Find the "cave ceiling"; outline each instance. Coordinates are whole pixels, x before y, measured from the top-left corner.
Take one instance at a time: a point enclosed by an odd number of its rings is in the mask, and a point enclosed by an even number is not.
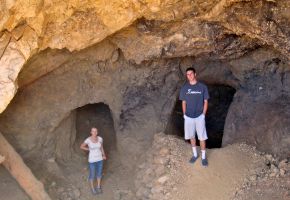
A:
[[[151,0],[86,1],[68,0],[61,1],[17,0],[13,1],[3,0],[0,7],[0,112],[3,112],[17,92],[18,88],[30,83],[50,72],[70,59],[78,52],[91,48],[95,45],[104,44],[104,52],[95,52],[99,60],[114,59],[116,52],[121,52],[127,60],[139,64],[147,60],[153,60],[161,58],[170,58],[190,56],[196,58],[203,58],[215,60],[226,60],[230,62],[234,62],[250,52],[260,48],[269,49],[276,54],[287,63],[290,57],[290,2],[286,0],[197,0],[193,1],[187,0],[167,0],[163,1]],[[53,64],[47,65],[38,60],[39,55],[54,58]]]

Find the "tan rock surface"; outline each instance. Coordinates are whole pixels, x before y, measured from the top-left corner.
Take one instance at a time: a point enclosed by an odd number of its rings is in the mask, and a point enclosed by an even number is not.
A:
[[[27,60],[39,49],[54,48],[61,49],[65,48],[71,51],[82,49],[99,42],[111,34],[130,24],[143,15],[152,18],[158,17],[169,20],[173,17],[168,16],[168,10],[174,7],[175,1],[133,1],[64,1],[60,2],[35,0],[33,1],[20,0],[16,1],[4,1],[0,8],[0,75],[1,90],[0,97],[1,101],[0,108],[0,113],[4,110],[14,96],[18,87],[16,81],[19,72]],[[187,11],[192,6],[186,6],[179,10],[181,17],[185,12],[181,10]],[[178,4],[185,4],[189,5],[190,1],[186,1]]]
[[[105,1],[78,1],[74,0],[58,1],[21,0],[15,1],[4,0],[0,7],[0,85],[1,90],[0,97],[0,113],[4,110],[14,96],[17,91],[17,81],[18,74],[27,61],[36,53],[47,48],[56,49],[66,49],[70,51],[81,50],[99,42],[122,29],[124,29],[114,37],[114,43],[120,46],[126,57],[138,63],[149,59],[161,57],[173,57],[193,55],[195,56],[199,53],[206,53],[219,50],[219,40],[230,35],[245,36],[245,41],[257,40],[260,44],[272,46],[283,55],[289,58],[290,43],[289,34],[290,2],[285,0],[276,1],[222,0],[193,1],[185,0],[181,1],[173,0],[159,1],[155,0]],[[148,21],[159,22],[154,31],[142,33],[135,28],[134,21],[143,18]],[[137,49],[141,46],[140,54],[136,56]],[[220,28],[212,28],[216,26]]]
[[[5,161],[5,157],[1,155],[0,156],[0,164]]]

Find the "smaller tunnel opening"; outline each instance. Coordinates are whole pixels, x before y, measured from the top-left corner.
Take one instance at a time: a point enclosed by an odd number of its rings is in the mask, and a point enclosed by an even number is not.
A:
[[[104,150],[108,156],[113,153],[114,150],[116,150],[116,135],[114,127],[114,122],[111,113],[110,108],[106,104],[102,103],[97,103],[95,104],[89,104],[82,107],[76,109],[76,138],[75,147],[77,151],[81,151],[79,148],[80,145],[86,138],[90,136],[90,131],[92,127],[96,127],[98,130],[98,135],[103,138],[104,142]]]
[[[208,88],[210,97],[206,119],[206,126],[208,137],[207,144],[207,148],[220,148],[222,144],[222,140],[224,129],[225,120],[228,112],[229,107],[233,99],[233,97],[236,91],[235,89],[229,86],[223,85],[208,85]],[[177,99],[176,103],[173,110],[169,120],[165,131],[167,134],[176,135],[183,138],[184,136],[184,122],[182,108],[182,102]],[[197,143],[199,146],[199,142],[197,139]]]
[[[83,143],[85,139],[91,135],[90,132],[92,127],[96,127],[98,130],[98,135],[103,138],[103,145],[107,158],[103,165],[103,169],[102,186],[105,190],[105,192],[102,196],[102,199],[113,199],[114,192],[114,188],[119,187],[120,183],[120,174],[117,167],[120,167],[119,154],[117,147],[117,137],[116,132],[114,126],[114,122],[111,111],[108,105],[101,103],[97,103],[95,104],[88,104],[82,107],[76,108],[76,132],[75,149],[82,157],[82,166],[78,170],[86,169],[83,175],[87,178],[89,174],[88,161],[88,152],[85,152],[79,148],[82,142]],[[90,194],[89,187],[89,183],[87,187],[83,187],[79,185],[78,187],[83,188],[82,192]],[[84,184],[87,180],[85,182],[77,184]]]
[[[114,181],[114,178],[105,174],[114,174],[116,166],[116,158],[118,158],[116,145],[117,147],[116,141],[117,143],[116,133],[114,127],[114,123],[109,106],[103,103],[97,103],[95,104],[89,104],[82,107],[76,109],[76,138],[74,147],[76,152],[83,157],[85,155],[86,156],[85,161],[82,166],[83,168],[87,168],[88,152],[84,152],[84,151],[80,149],[80,144],[84,142],[84,140],[90,136],[90,132],[92,127],[96,127],[98,130],[98,136],[103,137],[103,144],[104,150],[108,159],[103,166],[103,175],[105,175],[102,182],[106,185],[110,185],[110,181]],[[88,176],[88,171],[84,173]]]

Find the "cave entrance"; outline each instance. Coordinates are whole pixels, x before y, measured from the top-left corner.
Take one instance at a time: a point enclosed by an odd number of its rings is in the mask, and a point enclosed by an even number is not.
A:
[[[89,173],[87,161],[88,153],[86,153],[80,149],[80,145],[86,138],[90,136],[90,132],[92,127],[96,127],[98,130],[98,135],[103,138],[103,146],[108,159],[108,160],[104,162],[103,168],[103,172],[102,185],[105,191],[101,199],[113,199],[114,187],[118,187],[119,183],[118,179],[119,175],[117,168],[120,164],[118,159],[119,155],[117,149],[117,139],[116,132],[114,128],[114,121],[109,106],[103,103],[98,103],[94,104],[88,104],[82,107],[76,108],[76,136],[75,149],[82,155],[83,161],[82,169],[87,168],[83,175],[87,178]],[[89,185],[86,187],[81,186],[86,182],[81,182],[76,183],[78,188],[82,188],[81,193],[89,195],[83,199],[91,198],[89,187]],[[81,180],[80,175],[77,176]],[[86,157],[83,157],[85,153]]]
[[[235,89],[229,86],[221,85],[208,85],[208,88],[210,96],[208,111],[206,118],[206,125],[208,137],[207,144],[207,148],[220,148],[222,144],[222,140],[224,128],[225,121],[228,111],[230,105],[233,99],[233,97],[236,91]],[[184,122],[182,110],[182,105],[180,100],[177,100],[175,106],[171,115],[165,131],[168,134],[176,135],[184,138]],[[199,142],[197,141],[197,142],[199,146]]]
[[[103,138],[103,145],[106,155],[109,159],[104,163],[103,170],[104,177],[102,182],[106,185],[110,185],[113,180],[114,182],[114,177],[107,175],[109,174],[113,174],[112,172],[116,171],[115,169],[117,164],[116,159],[118,157],[116,149],[117,143],[116,133],[114,127],[114,123],[111,112],[109,106],[103,103],[97,103],[95,104],[88,104],[82,107],[76,108],[76,134],[75,149],[81,154],[79,155],[84,155],[84,152],[80,149],[80,145],[86,138],[90,136],[90,132],[92,127],[96,127],[98,130],[98,135]],[[83,166],[87,166],[87,153],[85,153],[85,160]],[[88,171],[84,173],[88,175]]]
[[[116,133],[114,127],[114,123],[109,106],[103,103],[97,103],[95,104],[89,104],[82,107],[76,109],[76,148],[79,149],[80,144],[88,137],[90,136],[90,131],[92,127],[96,127],[98,130],[98,135],[103,138],[104,142],[104,148],[105,152],[109,155],[116,150]]]
[[[79,147],[82,142],[88,137],[90,136],[91,127],[96,127],[98,130],[98,134],[103,138],[104,142],[104,149],[108,159],[104,162],[103,169],[102,185],[104,193],[99,198],[105,200],[110,199],[114,199],[117,192],[118,194],[118,189],[128,190],[133,187],[133,183],[132,177],[130,177],[131,174],[122,163],[122,152],[117,147],[118,138],[114,126],[114,121],[109,106],[103,103],[97,103],[95,104],[89,104],[82,107],[76,109],[76,138],[75,147],[77,151],[81,152],[83,162],[81,170],[87,167],[87,171],[84,172],[85,180],[89,173],[87,165],[87,153],[85,158],[83,157],[84,153]],[[81,193],[88,195],[82,199],[90,199],[92,198],[90,189],[88,184],[87,187],[83,187],[83,185],[87,180],[85,182],[79,181],[81,175],[77,175],[75,179],[77,183],[75,183],[78,188],[82,188]]]

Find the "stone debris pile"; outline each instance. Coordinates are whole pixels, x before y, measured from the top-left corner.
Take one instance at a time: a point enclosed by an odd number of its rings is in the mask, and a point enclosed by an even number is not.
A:
[[[135,183],[137,190],[136,194],[137,198],[141,200],[148,199],[156,200],[163,199],[165,200],[169,198],[172,192],[175,192],[177,188],[175,186],[178,182],[182,181],[180,177],[174,178],[178,171],[177,171],[180,166],[182,157],[182,151],[177,146],[184,145],[184,141],[177,138],[169,135],[167,136],[163,133],[159,133],[154,136],[154,141],[151,149],[146,154],[145,162],[138,166],[138,174]]]
[[[257,151],[255,147],[247,145],[243,143],[239,145],[239,146],[242,151],[252,154],[253,158],[257,157],[261,157],[264,162],[260,167],[252,169],[249,176],[244,179],[244,182],[240,188],[237,188],[233,199],[238,200],[248,198],[250,198],[246,196],[250,191],[254,190],[260,193],[260,197],[264,193],[265,193],[267,189],[263,188],[262,189],[263,185],[274,185],[279,182],[284,183],[285,178],[286,179],[290,180],[290,165],[288,159],[284,159],[280,160],[276,155],[273,155],[262,152]],[[290,199],[290,189],[287,194]],[[286,188],[282,188],[282,190],[284,189]]]
[[[184,140],[171,135],[166,135],[163,133],[159,133],[154,136],[154,140],[151,149],[149,149],[144,157],[144,162],[139,165],[137,171],[137,176],[135,181],[136,191],[136,199],[141,200],[155,200],[160,199],[167,200],[171,200],[175,194],[179,194],[178,188],[181,185],[190,177],[190,174],[185,172],[188,167],[188,157],[191,155]],[[247,191],[250,191],[252,196],[254,195],[256,190],[264,194],[267,192],[261,183],[270,183],[275,182],[275,184],[284,183],[290,175],[290,170],[289,159],[279,160],[278,157],[272,155],[257,151],[255,147],[243,143],[232,146],[234,150],[237,146],[237,150],[242,152],[242,155],[246,155],[250,157],[252,161],[240,184],[234,191],[230,199],[241,200],[247,199]],[[285,190],[288,186],[279,190],[279,192],[285,196],[286,195]],[[180,194],[180,198],[182,198],[183,194]],[[275,194],[275,189],[273,189],[273,193]],[[257,186],[258,188],[252,189]]]

